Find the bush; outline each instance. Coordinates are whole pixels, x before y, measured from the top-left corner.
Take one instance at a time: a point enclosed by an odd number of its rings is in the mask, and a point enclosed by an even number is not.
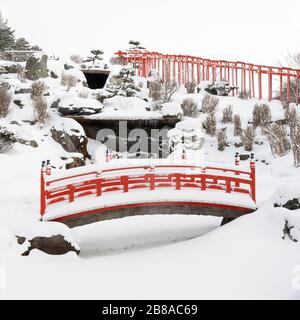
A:
[[[215,112],[219,102],[219,99],[216,97],[212,95],[207,93],[208,94],[205,94],[203,99],[202,102],[201,112],[208,113],[213,113]]]
[[[226,147],[227,141],[226,129],[222,129],[217,132],[218,149],[220,151],[224,151],[225,147]]]
[[[78,78],[76,76],[68,74],[63,73],[62,76],[61,83],[63,86],[67,86],[67,91],[68,91],[73,87],[75,87],[78,81]]]
[[[42,96],[46,89],[44,82],[40,81],[35,81],[37,82],[33,82],[31,88],[31,98],[34,99],[36,98],[34,97],[38,97]]]
[[[294,164],[296,168],[300,167],[300,124],[298,121],[294,129],[291,133],[291,142],[293,154],[294,160]]]
[[[197,84],[195,81],[188,81],[185,85],[185,87],[187,91],[188,94],[192,94],[196,92],[195,91]]]
[[[36,121],[42,125],[46,123],[48,119],[48,106],[46,101],[44,97],[42,96],[37,96],[33,101],[34,113]]]
[[[77,64],[81,64],[83,62],[83,58],[78,54],[73,54],[73,56],[72,54],[70,58],[71,60],[71,61]]]
[[[216,118],[214,114],[215,113],[210,113],[206,118],[203,124],[204,129],[205,129],[207,134],[211,136],[215,136],[216,134]]]
[[[168,79],[169,80],[165,80],[162,84],[162,102],[165,103],[169,102],[174,94],[179,90],[180,86],[177,82],[176,80],[172,80]]]
[[[153,101],[158,101],[162,100],[162,83],[159,81],[151,81],[149,84],[149,97],[153,99]]]
[[[6,152],[6,151],[10,149],[17,140],[17,139],[14,133],[7,128],[5,127],[0,126],[0,153]]]
[[[233,119],[234,125],[234,135],[236,136],[240,136],[242,132],[241,124],[241,120],[240,115],[236,114],[235,114]]]
[[[275,123],[270,126],[270,127],[267,135],[273,155],[282,156],[286,155],[291,149],[291,145],[287,136],[287,134],[284,127],[281,125]]]
[[[3,87],[1,87],[0,90],[0,117],[2,118],[7,116],[9,109],[9,108],[11,101],[11,96],[8,92],[8,90]]]
[[[228,105],[227,107],[223,109],[223,115],[222,122],[225,123],[231,123],[233,119],[233,107],[232,105]]]
[[[196,102],[192,99],[188,98],[186,99],[184,99],[181,106],[183,111],[183,115],[189,117],[196,118],[198,115],[198,106]]]
[[[296,125],[298,120],[297,115],[297,113],[295,107],[290,107],[292,106],[288,105],[285,108],[285,114],[284,112],[285,119],[287,123],[287,124],[291,129],[295,128]]]
[[[249,126],[244,130],[242,131],[241,138],[243,145],[246,151],[251,151],[253,150],[253,146],[255,137],[255,130],[253,126]]]
[[[270,125],[271,119],[272,118],[270,109],[268,105],[266,104],[257,104],[254,106],[253,113],[253,125],[255,128],[260,126],[262,127],[266,127]]]
[[[249,91],[246,90],[245,92],[239,92],[239,95],[238,96],[240,99],[247,100],[250,98],[250,94]]]

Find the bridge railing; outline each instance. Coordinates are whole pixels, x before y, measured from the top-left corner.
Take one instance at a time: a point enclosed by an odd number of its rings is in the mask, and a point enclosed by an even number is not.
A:
[[[199,83],[203,81],[227,80],[233,86],[239,88],[231,91],[234,96],[238,91],[244,95],[248,94],[250,98],[255,97],[262,99],[263,95],[263,81],[267,80],[267,95],[270,101],[274,99],[273,94],[278,92],[273,88],[274,80],[278,80],[279,86],[278,90],[280,100],[284,99],[291,102],[299,103],[299,91],[300,69],[278,66],[268,66],[236,61],[214,60],[186,55],[163,54],[156,52],[151,52],[139,50],[132,50],[128,51],[119,51],[115,53],[123,64],[132,63],[137,70],[137,76],[148,77],[150,70],[154,69],[160,72],[163,80],[168,79],[174,79],[180,84],[185,84],[190,81],[195,81]],[[292,92],[295,96],[295,101],[291,101]],[[286,97],[284,89],[284,80],[286,84]],[[295,86],[290,80],[295,79]]]
[[[251,156],[250,171],[240,170],[238,160],[234,168],[211,167],[207,166],[203,167],[194,165],[182,164],[151,165],[137,166],[136,165],[117,168],[104,168],[100,171],[94,171],[75,174],[69,173],[65,176],[51,179],[51,171],[50,162],[43,163],[41,173],[41,189],[40,212],[42,217],[49,206],[59,203],[70,203],[82,197],[91,196],[101,197],[110,192],[130,192],[134,190],[141,189],[150,192],[157,189],[164,188],[179,190],[192,188],[203,191],[210,190],[218,190],[227,193],[237,193],[247,195],[256,201],[255,186],[255,162],[253,156]]]

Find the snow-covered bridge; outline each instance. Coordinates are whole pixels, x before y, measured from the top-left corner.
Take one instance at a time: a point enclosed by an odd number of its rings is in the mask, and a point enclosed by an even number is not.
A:
[[[186,214],[209,215],[224,217],[226,221],[254,211],[256,207],[255,182],[255,162],[252,155],[250,162],[250,167],[246,168],[239,166],[239,160],[231,167],[218,166],[211,164],[200,165],[199,162],[187,160],[149,159],[139,160],[115,160],[100,166],[96,165],[68,170],[63,173],[51,173],[50,164],[42,166],[41,177],[41,215],[43,221],[55,221],[62,222],[71,227],[78,226],[104,220],[120,218],[128,216],[156,214]]]

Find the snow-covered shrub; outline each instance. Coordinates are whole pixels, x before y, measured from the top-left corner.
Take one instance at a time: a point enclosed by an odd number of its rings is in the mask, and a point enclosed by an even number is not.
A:
[[[129,97],[134,97],[140,91],[139,87],[135,85],[134,78],[133,80],[132,75],[134,75],[134,68],[125,67],[121,69],[121,70],[118,75],[113,75],[113,76],[109,78],[109,80],[106,86],[106,91],[107,91],[113,95],[111,96],[117,95]]]
[[[229,105],[223,109],[223,113],[222,122],[225,123],[231,123],[233,119],[232,120],[233,116],[233,106],[231,105]]]
[[[2,117],[6,117],[8,113],[10,104],[11,102],[11,96],[8,91],[8,90],[2,87],[0,89],[0,118]]]
[[[210,113],[206,118],[203,124],[204,129],[205,129],[207,134],[211,136],[215,136],[216,134],[216,125],[217,123],[216,118],[214,113]]]
[[[248,126],[247,128],[242,131],[241,138],[243,145],[246,151],[251,151],[253,150],[253,146],[255,137],[255,130],[253,126]]]
[[[154,101],[158,101],[162,100],[162,82],[160,81],[153,81],[149,82],[149,97]]]
[[[286,155],[290,150],[291,149],[291,145],[290,143],[285,129],[284,126],[274,123],[269,128],[267,135],[273,155],[282,156]]]
[[[40,81],[36,81],[32,83],[31,88],[31,98],[34,99],[37,97],[42,96],[46,89],[46,86],[44,82]]]
[[[300,124],[298,121],[297,123],[291,132],[291,141],[295,167],[300,167]]]
[[[219,100],[218,98],[213,96],[213,95],[207,93],[207,94],[204,95],[202,102],[201,112],[208,113],[213,113],[215,112],[219,102]]]
[[[81,64],[83,62],[83,58],[78,54],[72,54],[70,57],[71,61],[77,64]]]
[[[285,112],[284,114],[287,125],[291,128],[291,130],[296,126],[297,122],[297,112],[295,107],[290,105],[287,105],[285,108]]]
[[[227,142],[226,127],[225,129],[219,130],[217,133],[218,149],[220,151],[224,151],[224,150],[226,146]]]
[[[170,101],[173,95],[174,94],[179,90],[180,86],[176,80],[166,79],[162,84],[162,102],[165,103]]]
[[[75,87],[78,81],[78,79],[75,75],[69,74],[67,74],[63,72],[61,80],[61,83],[62,85],[67,87],[67,91],[68,91],[73,87]]]
[[[234,128],[234,135],[236,136],[240,136],[242,132],[241,123],[241,119],[240,115],[236,114],[235,114],[233,118]]]
[[[192,99],[190,98],[186,98],[188,99],[184,99],[181,105],[184,117],[185,116],[195,118],[198,116],[198,106],[196,102]]]
[[[192,94],[196,92],[195,91],[197,84],[195,81],[188,81],[185,85],[185,87],[187,91],[188,94]]]
[[[270,124],[272,116],[271,117],[271,112],[269,106],[266,104],[257,104],[254,106],[253,113],[253,125],[255,128],[260,126],[262,127],[266,127]]]
[[[46,123],[48,119],[48,107],[47,102],[43,96],[36,96],[33,100],[34,113],[36,121],[40,124],[42,125]]]
[[[8,150],[12,147],[15,142],[17,142],[17,139],[14,133],[6,127],[0,126],[0,153],[6,152]]]

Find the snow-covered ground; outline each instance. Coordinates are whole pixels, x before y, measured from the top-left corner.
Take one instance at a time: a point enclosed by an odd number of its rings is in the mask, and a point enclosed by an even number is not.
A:
[[[300,299],[300,244],[289,239],[282,239],[286,218],[294,219],[300,212],[273,207],[274,200],[299,197],[300,193],[295,191],[299,185],[300,171],[293,167],[292,153],[280,158],[274,158],[265,137],[258,130],[254,150],[257,161],[257,202],[259,210],[253,214],[242,217],[222,227],[220,218],[197,216],[160,216],[152,216],[134,217],[96,223],[68,231],[59,224],[39,222],[39,178],[41,161],[49,158],[57,170],[64,170],[65,158],[77,155],[66,151],[52,139],[50,131],[52,126],[70,131],[70,123],[60,117],[56,110],[51,110],[49,123],[44,127],[29,124],[21,120],[34,120],[30,95],[19,95],[25,106],[20,109],[13,103],[8,117],[0,120],[0,125],[6,125],[20,137],[35,140],[38,144],[37,149],[17,143],[12,149],[0,155],[0,279],[6,278],[6,284],[0,283],[0,299],[14,298],[99,299],[121,298],[125,299],[160,298],[170,299],[249,298]],[[34,250],[26,257],[21,256],[25,245],[18,245],[15,235],[36,233],[41,234],[65,233],[79,245],[82,254],[69,253],[62,256],[53,256]],[[229,146],[222,152],[217,150],[215,137],[205,136],[199,161],[215,162],[224,165],[233,164],[235,151],[249,154],[241,147],[235,147],[234,142],[240,142],[239,138],[233,136],[233,124],[226,124]],[[231,104],[234,112],[241,115],[243,128],[251,118],[253,107],[258,100],[242,100],[235,97],[219,97],[220,101],[217,112],[218,128],[225,127],[221,122],[223,108]],[[62,87],[59,80],[47,78],[45,82],[49,88],[48,104],[60,98],[69,105],[82,88],[81,82],[69,91]],[[88,149],[93,158],[87,161],[87,165],[103,162],[105,150],[99,142],[89,139]],[[203,94],[186,94],[182,87],[171,100],[175,105],[189,96],[201,105]],[[283,119],[283,108],[277,100],[269,103],[272,113],[272,120]],[[128,101],[119,105],[124,115],[135,117],[137,106]],[[195,120],[187,119],[179,123],[176,130],[183,130],[189,124],[201,123],[205,116]],[[105,112],[112,117],[115,111],[109,112],[112,105],[104,103]],[[15,78],[8,81],[17,87],[25,85]],[[296,237],[300,224],[297,218],[295,222]],[[59,66],[51,66],[57,73],[62,72]],[[168,113],[171,106],[167,105],[164,111]]]

